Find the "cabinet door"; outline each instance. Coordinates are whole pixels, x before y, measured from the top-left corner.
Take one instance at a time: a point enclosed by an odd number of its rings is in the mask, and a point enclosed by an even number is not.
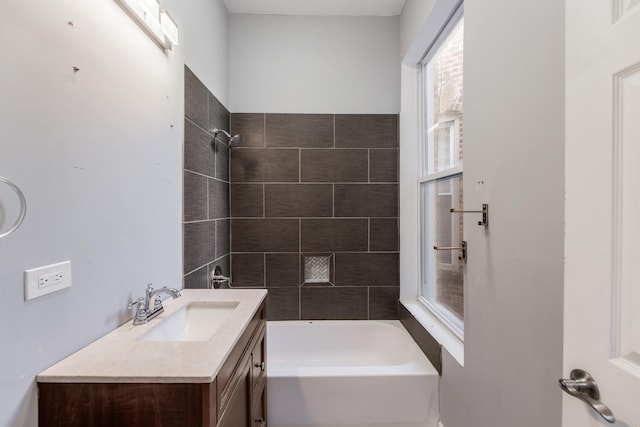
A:
[[[266,414],[266,393],[264,387],[258,397],[254,397],[252,416],[252,427],[267,427]]]
[[[251,355],[252,359],[252,398],[251,402],[252,408],[252,427],[266,427],[266,348],[266,337],[265,333],[266,329],[263,327],[258,334],[257,341],[253,347]]]
[[[252,377],[254,381],[254,389],[262,380],[265,375],[266,371],[266,364],[265,331],[264,327],[260,332],[259,338],[256,343],[252,349],[252,357],[253,361],[252,368]]]
[[[250,414],[251,382],[251,359],[249,356],[241,367],[239,372],[240,378],[231,396],[217,427],[252,427]]]

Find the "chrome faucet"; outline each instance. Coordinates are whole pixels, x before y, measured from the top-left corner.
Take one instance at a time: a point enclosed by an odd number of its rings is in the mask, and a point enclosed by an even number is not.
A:
[[[163,311],[162,301],[159,297],[160,294],[167,294],[171,295],[175,299],[182,295],[177,289],[165,287],[155,290],[153,288],[151,284],[147,284],[145,305],[147,309],[147,319],[149,320],[159,314]]]
[[[151,282],[147,286],[145,298],[140,297],[134,302],[128,305],[128,309],[132,309],[136,305],[137,309],[134,319],[133,324],[138,325],[144,324],[157,316],[164,311],[163,305],[159,295],[164,294],[168,294],[174,298],[178,298],[181,294],[177,289],[165,287],[155,290],[153,289]]]

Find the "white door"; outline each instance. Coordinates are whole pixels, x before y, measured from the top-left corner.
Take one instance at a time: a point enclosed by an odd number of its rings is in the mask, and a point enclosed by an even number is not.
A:
[[[600,400],[611,409],[616,419],[616,426],[640,427],[640,0],[566,0],[566,198],[564,348],[564,378],[568,378],[572,369],[579,368],[589,372],[598,384],[600,391]],[[563,392],[563,427],[585,427],[610,425],[585,403]]]

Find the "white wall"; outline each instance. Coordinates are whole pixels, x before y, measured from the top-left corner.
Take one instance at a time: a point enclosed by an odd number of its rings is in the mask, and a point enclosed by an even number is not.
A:
[[[299,113],[397,113],[399,109],[399,17],[321,17],[230,14],[230,112]]]
[[[0,36],[5,40],[0,78],[0,174],[19,184],[29,202],[26,220],[16,233],[0,241],[0,323],[0,342],[4,343],[0,358],[0,427],[37,425],[35,374],[130,319],[127,303],[142,295],[147,281],[163,287],[181,285],[181,213],[182,197],[183,61],[198,63],[201,77],[215,88],[227,88],[226,76],[213,65],[199,62],[187,36],[179,47],[167,53],[157,47],[113,0],[60,0],[53,6],[46,0],[5,0],[0,18]],[[23,301],[22,270],[65,260],[72,261],[73,287],[29,302]],[[16,204],[6,191],[0,192],[0,210],[8,212],[1,229],[13,221]],[[187,28],[182,20],[197,12],[176,0],[174,12],[181,28]],[[226,20],[219,6],[200,12],[211,15],[212,23]],[[225,49],[209,45],[210,55],[227,54]],[[216,30],[215,35],[224,41],[226,34]],[[205,25],[207,20],[202,16],[197,25]]]
[[[229,42],[228,38],[229,26],[229,15],[223,0],[161,0],[161,4],[169,10],[173,18],[182,24],[180,28],[180,49],[184,58],[184,62],[215,96],[224,105],[228,108],[229,104]]]
[[[464,368],[444,350],[440,398],[442,419],[446,427],[524,427],[559,426],[561,421],[561,393],[557,383],[562,367],[563,212],[564,200],[564,4],[553,0],[525,0],[514,2],[499,0],[465,0],[465,208],[478,210],[482,203],[490,203],[489,228],[477,227],[473,215],[465,219],[465,234],[470,246],[466,280]],[[416,205],[401,196],[401,238],[403,242],[401,258],[403,297],[408,297],[417,277],[416,252],[410,252],[417,246],[415,218],[402,212]],[[405,116],[416,106],[409,89],[415,85],[416,71],[404,65],[402,86],[401,139],[401,169],[412,162],[411,150],[415,153],[415,123]],[[403,171],[400,185],[415,188],[415,179]]]

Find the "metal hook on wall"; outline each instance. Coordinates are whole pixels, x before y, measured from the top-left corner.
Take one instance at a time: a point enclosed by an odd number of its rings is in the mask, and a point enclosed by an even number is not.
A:
[[[6,184],[15,191],[20,201],[20,213],[18,218],[14,224],[5,232],[0,235],[0,239],[9,235],[18,229],[24,220],[26,215],[27,205],[26,199],[24,195],[20,189],[12,182],[6,178],[0,176],[0,181]]]
[[[467,261],[467,242],[465,241],[461,241],[461,246],[457,247],[441,247],[436,245],[432,248],[436,251],[446,251],[459,250],[460,254],[458,258],[461,261]]]
[[[480,211],[455,210],[454,208],[450,209],[451,214],[452,213],[459,213],[463,214],[468,213],[481,213],[482,215],[482,220],[478,221],[478,225],[481,225],[486,227],[488,224],[488,204],[483,204],[482,206],[482,210]]]

